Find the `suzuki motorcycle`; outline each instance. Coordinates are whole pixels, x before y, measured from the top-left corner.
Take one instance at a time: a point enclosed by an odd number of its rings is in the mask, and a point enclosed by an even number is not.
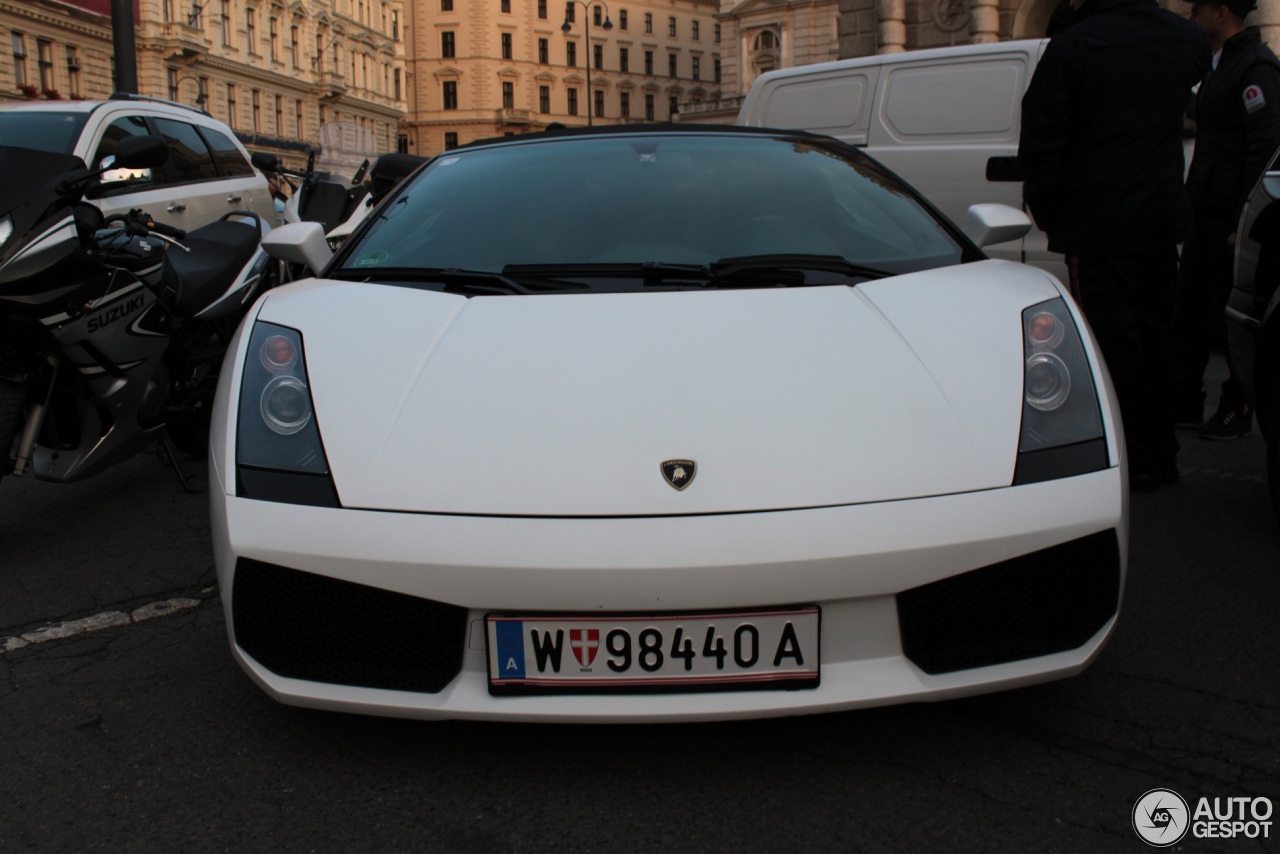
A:
[[[0,147],[0,174],[7,176],[0,188],[0,450],[0,475],[31,473],[39,479],[66,483],[93,475],[149,447],[158,447],[179,475],[172,447],[200,456],[207,452],[210,407],[226,346],[254,296],[267,285],[270,263],[258,244],[271,227],[253,212],[239,211],[189,232],[156,222],[138,210],[106,217],[82,195],[107,170],[144,170],[162,165],[170,154],[164,141],[154,136],[122,139],[110,167],[91,171],[75,156],[15,147]]]

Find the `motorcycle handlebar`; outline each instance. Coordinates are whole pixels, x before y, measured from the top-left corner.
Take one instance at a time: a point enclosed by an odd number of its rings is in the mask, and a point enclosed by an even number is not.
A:
[[[179,240],[184,239],[187,234],[185,230],[159,222],[140,210],[133,210],[129,219],[153,233]]]

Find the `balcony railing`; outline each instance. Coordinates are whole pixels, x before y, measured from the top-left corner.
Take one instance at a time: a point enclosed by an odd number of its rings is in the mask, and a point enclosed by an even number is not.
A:
[[[503,108],[496,111],[496,120],[499,125],[510,125],[527,126],[534,123],[534,115],[532,110],[524,109],[509,109]]]

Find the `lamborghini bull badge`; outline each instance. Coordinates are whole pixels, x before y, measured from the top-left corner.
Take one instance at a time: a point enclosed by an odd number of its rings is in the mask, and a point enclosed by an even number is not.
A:
[[[660,466],[662,475],[668,484],[678,491],[684,490],[693,481],[696,471],[696,464],[693,460],[681,459],[663,461]]]

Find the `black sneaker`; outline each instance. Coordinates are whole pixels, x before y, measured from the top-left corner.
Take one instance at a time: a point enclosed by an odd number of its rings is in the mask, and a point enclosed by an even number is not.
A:
[[[1226,440],[1238,438],[1246,435],[1252,431],[1252,411],[1247,405],[1239,408],[1220,406],[1213,416],[1199,429],[1198,434],[1200,438],[1214,440]]]

